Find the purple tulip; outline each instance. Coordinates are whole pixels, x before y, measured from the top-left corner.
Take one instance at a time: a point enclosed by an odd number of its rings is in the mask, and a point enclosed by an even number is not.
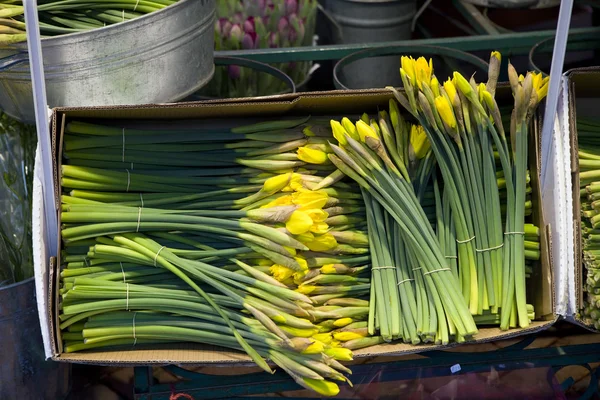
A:
[[[235,42],[235,43],[239,43],[242,39],[243,35],[243,31],[239,24],[234,24],[231,29],[229,37],[230,35],[231,40]]]
[[[254,32],[246,32],[242,40],[241,44],[243,49],[245,50],[254,49],[258,47],[258,37],[256,33]]]
[[[220,27],[220,31],[223,37],[226,38],[229,36],[232,28],[232,24],[231,23],[228,19],[224,18],[220,18],[218,22],[219,22]]]
[[[296,14],[298,11],[298,1],[296,0],[285,0],[285,4],[286,14],[288,15],[292,14]]]
[[[276,32],[271,32],[269,36],[268,43],[269,47],[271,48],[275,48],[279,47],[279,34]]]
[[[289,23],[287,17],[282,17],[279,21],[277,26],[277,30],[281,37],[287,37],[289,34],[290,26],[289,28]]]
[[[241,69],[239,66],[235,65],[229,65],[228,68],[228,74],[230,78],[230,79],[235,80],[239,79],[241,75]]]
[[[248,33],[251,32],[255,32],[255,24],[254,17],[251,16],[247,18],[243,25],[243,28],[244,32]]]
[[[232,19],[233,23],[238,24],[242,24],[244,20],[244,16],[241,12],[237,12],[233,15]]]

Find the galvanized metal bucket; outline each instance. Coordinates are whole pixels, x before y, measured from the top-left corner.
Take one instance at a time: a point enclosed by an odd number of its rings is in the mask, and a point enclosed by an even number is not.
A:
[[[324,12],[337,28],[334,40],[337,44],[366,43],[386,42],[411,39],[411,24],[417,10],[416,0],[326,0],[324,4]],[[377,76],[390,76],[397,71],[397,60],[393,57],[388,57],[375,60],[364,60],[350,67],[346,71],[347,84],[351,87],[377,87]]]
[[[58,400],[66,398],[70,388],[70,364],[45,361],[45,359],[36,303],[34,278],[23,281],[0,289],[0,399],[17,399]]]
[[[213,55],[214,40],[215,0],[181,0],[176,3],[159,11],[125,22],[85,32],[42,39],[47,96],[50,107],[63,106],[91,106],[156,103],[177,101],[196,91],[209,81],[214,72]],[[11,50],[0,53],[4,58],[0,60],[0,108],[13,117],[25,122],[34,122],[33,94],[28,62],[27,45],[21,42]]]
[[[445,80],[454,71],[459,71],[465,76],[470,76],[475,73],[479,78],[487,76],[488,63],[476,56],[456,49],[436,46],[416,45],[414,46],[397,46],[383,47],[363,50],[352,54],[339,61],[334,67],[333,73],[334,85],[339,89],[353,89],[382,88],[388,86],[401,87],[402,83],[399,72],[401,56],[411,56],[415,58],[422,56],[433,59],[434,73],[440,81]],[[365,72],[361,76],[360,72],[365,62],[376,63],[382,59],[386,59],[392,57],[394,64],[393,71],[379,74],[375,76],[370,76]]]

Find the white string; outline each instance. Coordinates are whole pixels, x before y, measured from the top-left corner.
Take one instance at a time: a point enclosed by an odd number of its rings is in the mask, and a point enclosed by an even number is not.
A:
[[[139,0],[137,0],[135,5],[133,9],[134,13],[135,12],[139,3]]]
[[[136,233],[139,232],[140,224],[141,221],[142,207],[139,207],[138,210],[138,218],[137,222]]]
[[[134,163],[132,162],[130,163],[131,167],[131,170],[134,170]]]
[[[457,240],[455,241],[459,244],[462,244],[467,243],[475,239],[475,236],[474,236],[469,239],[462,241]]]
[[[126,192],[129,192],[130,184],[130,172],[127,168],[126,170],[127,174],[127,185]]]
[[[126,310],[129,311],[129,283],[126,283]]]
[[[122,13],[122,17],[124,23],[125,21],[125,11],[123,8]]]
[[[135,325],[135,320],[137,313],[138,312],[134,312],[133,319],[132,318],[133,337],[134,341],[133,346],[135,346],[137,342],[136,332]]]
[[[393,266],[381,266],[379,267],[372,267],[372,270],[389,269],[395,269],[395,267]]]
[[[413,268],[412,271],[415,271],[423,269],[421,268],[423,267],[419,267],[417,268]]]
[[[140,192],[141,207],[143,208],[144,206],[143,194],[141,193]]]
[[[397,284],[398,286],[406,282],[414,281],[414,279],[407,279],[403,280],[397,283],[399,284]]]
[[[449,255],[451,256],[445,256],[446,259],[458,259],[458,258],[457,256],[453,256]]]
[[[504,235],[525,235],[525,232],[505,232]]]
[[[122,262],[120,262],[120,265],[123,277],[123,283],[126,283],[126,278],[125,273],[124,271]]]
[[[490,248],[482,249],[475,249],[476,251],[481,253],[483,252],[490,251],[502,248],[504,245],[504,243],[501,244]]]
[[[122,162],[125,162],[125,128],[123,128],[122,131]]]
[[[442,268],[440,269],[439,269],[423,273],[423,275],[427,275],[438,272],[445,271],[450,271],[450,268]]]
[[[156,268],[157,264],[157,258],[162,250],[166,247],[164,246],[162,246],[158,251],[155,256],[154,259],[154,265]]]

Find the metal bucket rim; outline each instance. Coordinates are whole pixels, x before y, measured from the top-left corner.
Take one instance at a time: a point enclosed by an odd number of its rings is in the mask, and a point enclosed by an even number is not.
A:
[[[35,279],[34,277],[31,277],[24,280],[10,284],[10,285],[0,287],[0,291],[11,289],[13,289],[21,285],[25,285],[29,283]]]
[[[437,51],[434,55],[446,55],[461,60],[469,62],[476,66],[481,67],[485,72],[489,68],[489,64],[482,59],[472,54],[453,48],[440,46],[420,45],[399,45],[395,46],[379,47],[365,49],[358,51],[347,56],[338,61],[335,65],[333,71],[334,84],[337,89],[351,90],[343,84],[340,79],[340,73],[343,68],[358,60],[374,57],[380,57],[397,55],[406,49],[407,56],[412,52],[419,52],[420,50],[426,53]]]
[[[146,14],[130,20],[109,25],[80,32],[71,33],[41,38],[42,45],[47,44],[51,45],[64,39],[80,38],[84,38],[89,35],[91,40],[96,38],[94,37],[100,33],[109,32],[112,30],[121,30],[125,24],[129,24],[137,22],[143,22],[147,19],[152,18],[156,18],[156,15],[167,12],[169,12],[176,8],[183,7],[184,4],[199,0],[180,0],[160,10]],[[20,52],[27,53],[27,42],[25,41],[6,46],[6,49],[13,49]]]
[[[257,70],[260,72],[266,73],[271,75],[285,83],[288,87],[290,91],[281,92],[273,95],[261,96],[257,96],[257,98],[274,96],[282,94],[296,93],[296,87],[295,83],[291,77],[279,69],[265,63],[242,57],[220,56],[214,56],[214,66],[220,66],[235,65],[252,69]],[[216,100],[222,98],[209,96],[196,96],[199,98],[205,100]]]
[[[549,43],[553,43],[555,39],[554,35],[540,41],[533,46],[530,50],[528,55],[528,59],[529,67],[533,69],[536,72],[541,73],[545,76],[549,75],[544,71],[542,71],[540,67],[535,63],[534,58],[538,49],[543,46]],[[589,39],[597,38],[585,33],[578,34],[572,34],[568,36],[567,41],[567,46],[566,51],[570,50],[569,49],[569,44],[572,44],[582,42],[586,43],[590,42]]]

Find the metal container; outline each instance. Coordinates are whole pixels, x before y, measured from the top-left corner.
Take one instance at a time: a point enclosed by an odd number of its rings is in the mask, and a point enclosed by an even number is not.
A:
[[[417,9],[415,0],[325,0],[325,13],[336,27],[337,36],[334,33],[334,40],[337,44],[370,43],[406,40],[411,38],[411,25]],[[377,59],[365,59],[355,63],[347,68],[345,72],[348,80],[348,84],[352,87],[376,87],[377,76],[395,76],[398,72],[398,63],[396,57],[382,57]]]
[[[45,360],[36,302],[34,277],[24,281],[0,289],[0,399],[13,399],[60,400],[66,397],[70,388],[70,364],[60,363]]]
[[[484,7],[493,8],[546,8],[556,6],[560,4],[560,0],[461,0],[476,5]]]
[[[214,73],[213,54],[214,40],[215,0],[181,0],[176,3],[159,11],[126,22],[84,32],[42,39],[47,96],[50,107],[63,106],[91,106],[156,103],[177,101],[196,91],[207,83]],[[34,122],[33,92],[29,69],[26,43],[21,43],[13,47],[13,54],[0,60],[0,108],[13,117],[26,122]]]
[[[342,59],[334,67],[334,84],[337,89],[353,89],[382,88],[388,86],[402,87],[402,83],[399,72],[400,64],[400,57],[404,55],[416,58],[421,56],[432,59],[435,75],[441,82],[451,75],[453,71],[458,71],[465,76],[470,76],[474,74],[481,79],[487,77],[489,64],[477,56],[455,49],[436,46],[416,45],[414,46],[398,46],[382,47],[363,50],[352,54]],[[393,70],[384,75],[371,76],[367,75],[354,75],[358,65],[362,65],[366,61],[376,62],[390,56],[394,61]]]

